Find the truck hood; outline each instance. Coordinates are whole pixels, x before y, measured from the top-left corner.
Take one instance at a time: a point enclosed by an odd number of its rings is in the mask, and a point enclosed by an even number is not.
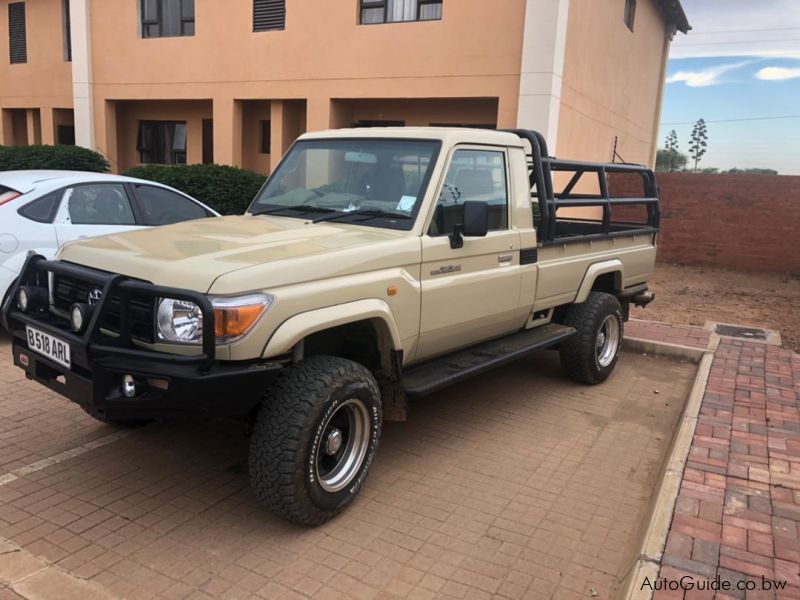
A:
[[[418,263],[420,259],[420,240],[408,232],[336,223],[314,223],[301,219],[249,215],[206,219],[106,236],[70,243],[62,248],[58,259],[106,271],[143,279],[156,284],[204,292],[231,294],[390,267]]]

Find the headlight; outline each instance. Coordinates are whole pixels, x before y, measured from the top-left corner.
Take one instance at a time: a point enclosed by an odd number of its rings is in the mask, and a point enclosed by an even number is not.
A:
[[[215,314],[215,335],[217,343],[228,343],[245,335],[251,330],[273,302],[275,298],[267,294],[252,294],[239,297],[219,297],[211,299]],[[157,314],[157,325],[159,341],[198,344],[202,343],[203,319],[201,310],[195,303],[181,300],[164,299],[159,302]]]
[[[202,339],[203,323],[202,313],[199,306],[192,302],[170,299],[162,299],[159,305],[157,313],[157,323],[158,337],[161,341],[185,343],[201,343]]]

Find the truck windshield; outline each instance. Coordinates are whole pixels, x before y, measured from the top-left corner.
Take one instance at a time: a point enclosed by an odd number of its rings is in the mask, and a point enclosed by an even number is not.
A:
[[[436,141],[365,139],[303,140],[295,144],[249,209],[251,214],[271,214],[355,223],[373,226],[408,230],[412,227],[427,187],[441,144]]]

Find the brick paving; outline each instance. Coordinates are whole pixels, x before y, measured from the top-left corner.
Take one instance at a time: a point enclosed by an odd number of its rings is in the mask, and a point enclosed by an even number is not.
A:
[[[642,339],[656,342],[674,344],[704,349],[708,347],[711,335],[710,331],[702,327],[689,325],[676,325],[652,321],[632,319],[625,324],[625,337]]]
[[[775,346],[722,338],[713,361],[683,478],[661,567],[661,576],[674,580],[690,575],[695,581],[716,577],[731,582],[732,590],[716,594],[716,598],[800,598],[800,409],[800,355]],[[654,598],[677,598],[714,597],[714,592],[657,591]],[[789,583],[783,591],[761,590],[761,577],[771,580],[784,580]],[[737,590],[737,585],[756,587],[753,591]]]
[[[246,470],[247,439],[239,425],[220,421],[148,426],[105,444],[117,429],[94,422],[75,406],[25,379],[11,366],[7,342],[0,338],[0,478],[12,472],[20,475],[0,486],[0,536],[64,574],[125,598],[421,598],[444,597],[467,598],[609,598],[635,555],[635,544],[695,370],[695,365],[625,353],[613,377],[601,387],[581,387],[564,379],[554,353],[543,352],[413,404],[408,423],[388,424],[368,483],[349,511],[322,527],[311,529],[290,525],[261,510],[250,492]],[[42,461],[57,454],[68,458],[52,465]],[[24,467],[37,462],[44,467],[30,472]],[[15,594],[0,586],[0,598]]]

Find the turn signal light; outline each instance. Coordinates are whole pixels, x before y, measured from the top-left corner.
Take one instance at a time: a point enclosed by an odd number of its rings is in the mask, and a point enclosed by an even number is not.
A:
[[[214,298],[212,302],[215,315],[215,335],[218,342],[230,342],[245,335],[252,329],[274,300],[272,296],[265,294],[254,294],[248,296],[233,298]]]
[[[248,306],[228,309],[215,309],[215,333],[217,338],[233,338],[241,336],[248,332],[256,322],[263,312],[264,308],[263,305]]]

